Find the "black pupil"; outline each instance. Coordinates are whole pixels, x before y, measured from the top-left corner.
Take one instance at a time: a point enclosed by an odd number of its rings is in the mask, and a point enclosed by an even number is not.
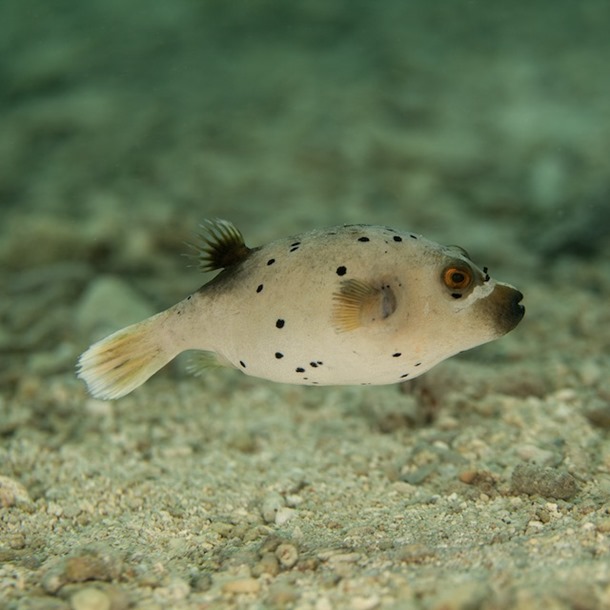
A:
[[[460,284],[464,282],[465,278],[464,274],[460,272],[454,272],[451,276],[451,278],[454,284]]]

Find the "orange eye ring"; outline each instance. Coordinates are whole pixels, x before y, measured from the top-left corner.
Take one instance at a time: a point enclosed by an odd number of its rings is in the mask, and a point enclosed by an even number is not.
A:
[[[450,290],[465,290],[471,283],[473,278],[472,273],[469,269],[462,267],[450,266],[443,271],[443,282]]]

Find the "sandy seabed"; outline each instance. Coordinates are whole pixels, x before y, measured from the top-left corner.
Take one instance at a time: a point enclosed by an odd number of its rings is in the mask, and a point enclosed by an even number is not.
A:
[[[143,2],[39,3],[5,0],[0,9],[0,294],[0,608],[14,610],[196,610],[223,608],[469,610],[610,608],[610,254],[607,228],[610,224],[609,5],[591,0],[579,3],[365,2]],[[221,216],[236,222],[251,246],[323,225],[353,222],[385,224],[463,246],[497,278],[515,284],[525,294],[526,318],[509,336],[445,362],[423,377],[401,386],[322,388],[276,385],[224,369],[191,378],[180,359],[127,398],[107,403],[90,398],[73,372],[77,356],[97,337],[179,301],[206,280],[180,256],[202,218]]]

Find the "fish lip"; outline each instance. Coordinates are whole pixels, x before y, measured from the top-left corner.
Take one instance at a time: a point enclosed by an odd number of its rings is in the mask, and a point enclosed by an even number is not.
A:
[[[512,287],[510,287],[513,293],[508,306],[508,310],[503,317],[503,321],[505,329],[504,332],[509,332],[515,328],[521,321],[525,314],[525,307],[522,303],[524,296],[520,291]]]
[[[521,321],[525,314],[525,307],[522,303],[524,296],[519,290],[509,284],[501,283],[497,283],[491,297],[489,304],[492,308],[493,314],[498,335],[496,336],[501,336],[513,330]]]
[[[517,290],[515,296],[514,300],[513,305],[515,312],[517,318],[518,316],[518,322],[522,320],[525,314],[526,309],[522,302],[524,296],[521,292]]]

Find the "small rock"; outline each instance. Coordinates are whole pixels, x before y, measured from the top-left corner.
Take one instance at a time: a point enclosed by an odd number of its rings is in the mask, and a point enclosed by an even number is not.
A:
[[[157,589],[157,594],[165,598],[174,602],[178,602],[184,600],[190,595],[191,589],[191,585],[185,580],[179,577],[175,577],[165,586]]]
[[[610,429],[610,402],[603,402],[597,399],[590,408],[585,411],[585,415],[591,424],[605,430]]]
[[[242,578],[230,581],[223,584],[222,589],[224,593],[238,594],[259,593],[261,586],[259,581],[253,578]]]
[[[252,572],[253,576],[259,576],[263,574],[267,574],[272,576],[276,576],[279,572],[280,568],[278,559],[274,553],[265,553],[257,564],[253,567]]]
[[[150,306],[128,283],[111,276],[102,276],[92,283],[81,299],[76,311],[75,321],[78,329],[84,334],[97,338],[102,336],[111,331],[146,318],[154,313]]]
[[[275,554],[282,568],[286,569],[290,569],[297,563],[299,555],[297,548],[293,545],[288,543],[282,543],[276,548]]]
[[[210,524],[210,529],[218,534],[222,537],[227,539],[231,534],[235,527],[233,524],[222,522],[214,522]]]
[[[63,371],[67,369],[74,362],[75,355],[73,346],[66,343],[61,343],[50,351],[36,351],[28,360],[28,367],[30,372],[35,374],[44,376]]]
[[[459,473],[458,477],[460,481],[466,484],[473,484],[477,477],[479,473],[477,470],[469,470]]]
[[[523,460],[531,464],[543,466],[552,466],[558,464],[558,456],[552,451],[538,447],[536,445],[524,443],[518,446],[515,449],[516,454]]]
[[[26,548],[26,542],[25,535],[21,532],[14,532],[16,533],[9,534],[6,538],[9,548],[16,550],[20,550]]]
[[[92,587],[89,587],[76,592],[71,598],[70,602],[73,610],[110,610],[111,606],[111,600],[104,592]]]
[[[357,596],[353,598],[351,602],[351,606],[353,610],[373,610],[378,607],[381,603],[380,597],[376,595],[372,595],[367,597]]]
[[[0,507],[7,508],[18,505],[27,505],[31,504],[31,500],[25,487],[17,481],[7,476],[0,476]]]
[[[552,498],[568,500],[578,493],[578,485],[574,477],[566,471],[534,465],[518,465],[513,472],[511,482],[511,486],[512,492],[516,494],[539,495],[546,498]]]
[[[122,569],[122,561],[114,554],[106,551],[100,547],[85,547],[78,554],[60,561],[48,570],[42,578],[42,586],[46,592],[55,593],[65,585],[69,583],[77,583],[92,580],[109,582],[118,578]]]
[[[67,559],[64,566],[64,574],[68,582],[83,582],[89,580],[93,580],[108,581],[112,579],[108,572],[107,567],[101,559],[94,556],[84,555],[82,556],[72,557]]]
[[[607,534],[610,533],[610,518],[605,518],[600,521],[597,525],[597,530],[601,533]]]
[[[421,543],[411,543],[400,546],[396,550],[396,557],[398,560],[407,564],[419,564],[424,563],[434,557],[435,553],[433,549]]]
[[[275,534],[269,534],[262,542],[258,553],[262,556],[267,553],[274,553],[278,546],[285,541],[280,537]]]
[[[472,581],[464,583],[454,587],[450,587],[448,591],[440,594],[438,598],[429,606],[431,610],[470,610],[473,608],[481,608],[483,600],[489,598],[490,593],[486,585]]]
[[[18,606],[15,606],[20,610],[70,610],[70,606],[64,600],[48,596],[42,596],[38,597],[30,596],[31,597],[22,599]]]
[[[281,583],[277,583],[270,588],[268,599],[270,604],[276,607],[283,607],[294,603],[298,598],[297,590],[292,585]]]
[[[275,518],[275,523],[279,528],[285,524],[295,516],[297,512],[294,508],[290,508],[286,506],[278,508]]]
[[[199,592],[208,591],[212,586],[213,582],[210,574],[206,572],[201,573],[197,572],[191,576],[191,586],[194,592]]]
[[[275,523],[277,513],[279,509],[285,507],[285,500],[278,492],[272,492],[264,496],[261,507],[261,514],[266,523]]]

